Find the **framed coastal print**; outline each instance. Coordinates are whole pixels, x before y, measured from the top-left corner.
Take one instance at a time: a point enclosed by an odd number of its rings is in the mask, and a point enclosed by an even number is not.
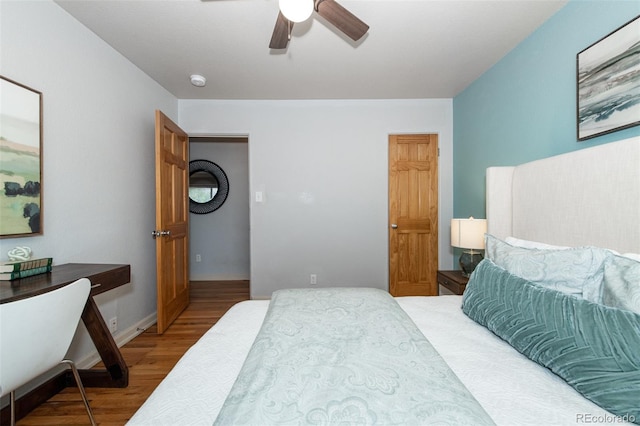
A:
[[[29,236],[42,234],[42,93],[0,75],[0,238]]]
[[[640,124],[640,15],[577,54],[577,134],[580,141]]]

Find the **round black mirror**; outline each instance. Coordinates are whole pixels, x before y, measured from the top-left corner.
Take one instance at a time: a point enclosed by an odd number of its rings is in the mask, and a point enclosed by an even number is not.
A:
[[[220,208],[227,198],[229,189],[229,185],[227,177],[224,171],[216,164],[207,160],[194,160],[189,163],[189,206],[190,212],[197,214],[205,214],[210,213]]]

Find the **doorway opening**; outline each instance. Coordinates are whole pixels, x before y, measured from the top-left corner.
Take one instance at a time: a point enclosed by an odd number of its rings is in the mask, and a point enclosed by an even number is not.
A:
[[[215,164],[225,174],[227,195],[223,203],[214,210],[203,214],[190,213],[189,246],[189,260],[190,282],[217,281],[249,281],[250,275],[250,206],[248,152],[248,135],[226,135],[224,136],[189,136],[190,162],[201,160]]]

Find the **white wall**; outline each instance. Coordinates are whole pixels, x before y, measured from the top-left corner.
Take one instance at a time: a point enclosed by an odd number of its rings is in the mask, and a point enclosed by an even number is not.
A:
[[[229,182],[229,192],[225,203],[217,210],[208,214],[190,214],[190,279],[194,281],[203,280],[248,280],[250,276],[249,251],[249,190],[248,145],[244,143],[198,143],[190,143],[190,160],[202,159],[214,162],[224,170]],[[194,261],[197,254],[201,256],[201,262]]]
[[[132,283],[98,296],[97,301],[105,319],[117,316],[120,333],[135,329],[135,325],[155,316],[156,302],[155,244],[151,236],[155,221],[154,166],[154,109],[160,109],[170,116],[177,117],[177,100],[154,81],[51,1],[15,2],[1,1],[0,5],[1,75],[43,92],[43,202],[44,236],[0,240],[0,259],[6,260],[6,251],[18,245],[29,245],[38,257],[52,256],[55,264],[74,262],[131,264]],[[79,360],[96,351],[83,329],[75,338],[72,358]]]
[[[251,200],[250,224],[251,228],[251,298],[268,298],[275,289],[309,286],[309,274],[317,274],[319,286],[345,285],[388,289],[388,135],[402,133],[438,133],[440,146],[439,177],[440,213],[439,242],[440,247],[439,266],[451,270],[453,259],[449,242],[449,220],[452,216],[452,99],[436,100],[290,101],[239,101],[179,100],[179,125],[191,135],[240,134],[249,136],[249,164]],[[264,192],[264,203],[255,203],[256,191]]]

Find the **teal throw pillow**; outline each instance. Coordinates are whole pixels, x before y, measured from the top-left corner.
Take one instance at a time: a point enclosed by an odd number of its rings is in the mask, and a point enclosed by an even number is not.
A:
[[[634,422],[640,422],[640,315],[633,312],[605,306],[549,289],[515,276],[486,259],[478,266],[471,277],[464,294],[462,308],[465,314],[478,323],[486,327],[530,359],[550,369],[587,398],[606,410]]]

